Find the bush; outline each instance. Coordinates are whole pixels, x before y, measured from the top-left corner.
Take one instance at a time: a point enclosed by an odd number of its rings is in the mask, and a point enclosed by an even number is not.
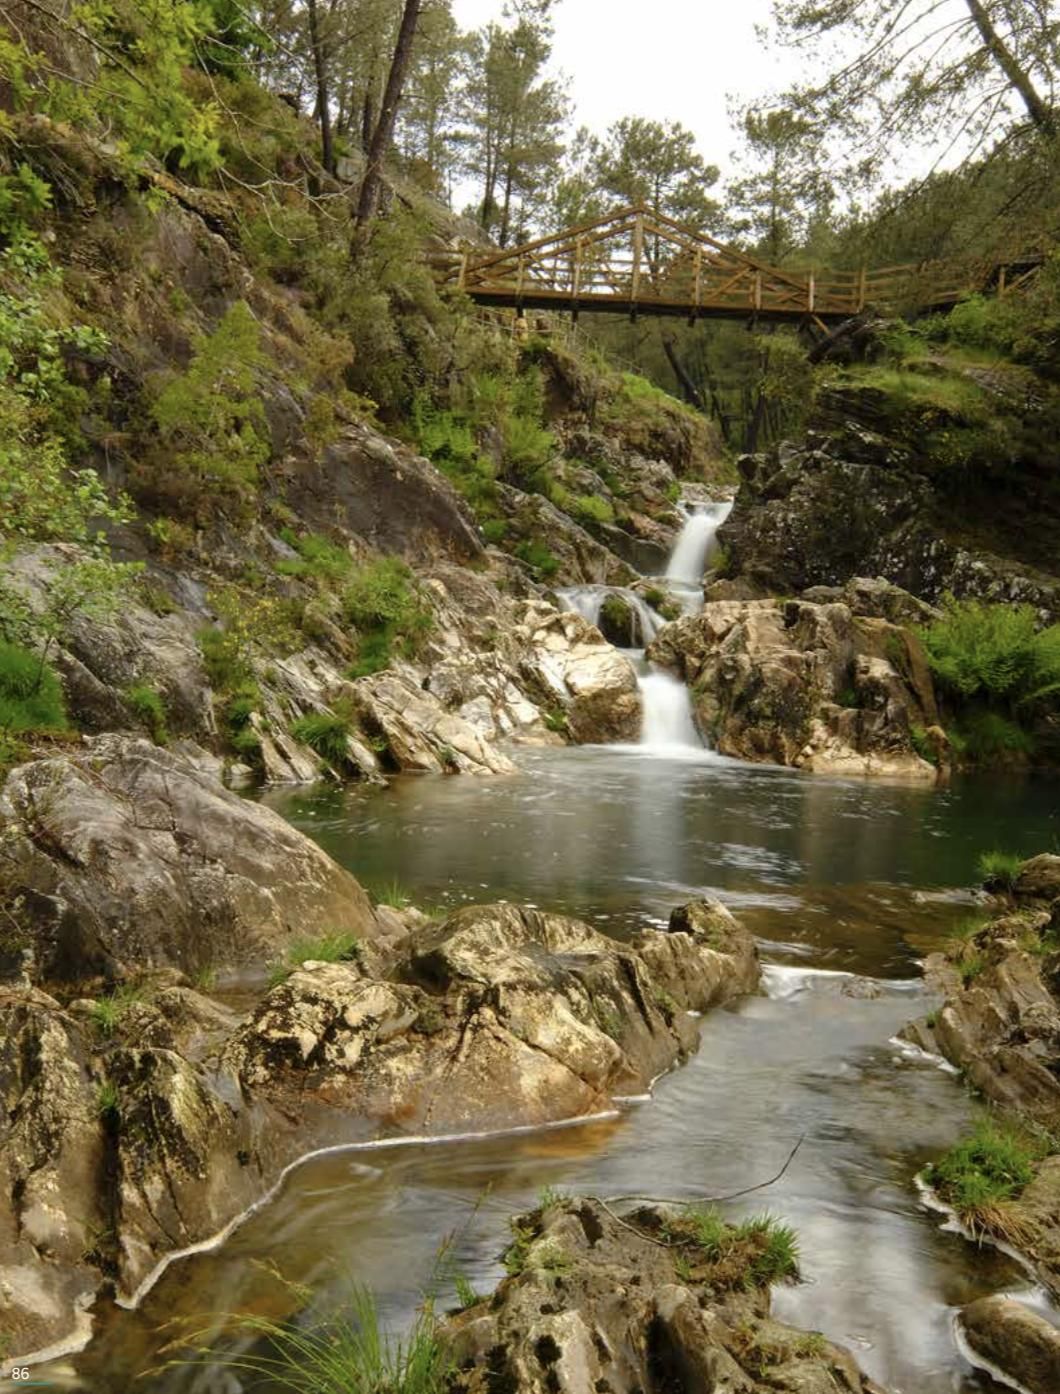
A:
[[[346,617],[358,630],[360,642],[354,668],[375,672],[388,665],[395,650],[406,657],[414,657],[433,625],[433,613],[409,567],[397,557],[386,557],[357,567],[343,595],[343,606]]]
[[[67,721],[61,685],[57,675],[41,656],[19,646],[0,641],[0,732],[5,734],[66,729]]]
[[[1060,624],[1038,631],[1035,612],[1030,605],[994,605],[974,600],[956,601],[951,595],[943,602],[943,615],[938,621],[919,630],[934,674],[945,689],[960,700],[982,698],[988,702],[1022,706],[1060,693]]]
[[[521,542],[514,548],[514,555],[530,567],[544,580],[552,576],[559,570],[560,563],[543,542],[534,539]]]
[[[613,508],[607,500],[598,495],[582,495],[574,497],[573,508],[574,515],[578,521],[590,524],[605,525],[614,523],[615,517]]]
[[[155,743],[159,745],[167,744],[168,736],[166,721],[166,712],[163,697],[155,688],[147,684],[138,684],[126,691],[126,700],[136,716],[150,732]]]
[[[290,529],[282,529],[281,537],[300,554],[296,559],[283,559],[276,563],[276,571],[283,575],[305,577],[324,582],[340,582],[348,576],[353,566],[353,561],[347,549],[318,534],[295,535]]]

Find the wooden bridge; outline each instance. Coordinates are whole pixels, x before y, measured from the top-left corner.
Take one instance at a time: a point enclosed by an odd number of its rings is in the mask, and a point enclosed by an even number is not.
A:
[[[927,262],[853,271],[793,271],[776,267],[642,207],[630,207],[577,227],[510,249],[431,253],[429,259],[440,284],[466,294],[478,304],[523,309],[600,312],[769,321],[815,321],[822,326],[846,319],[867,307],[896,310],[943,308],[974,292],[992,290],[1002,294],[1034,274],[1044,257],[1040,248],[982,261]]]

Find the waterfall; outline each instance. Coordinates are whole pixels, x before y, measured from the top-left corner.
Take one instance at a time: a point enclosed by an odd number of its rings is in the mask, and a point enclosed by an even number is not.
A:
[[[611,596],[621,599],[636,616],[640,649],[646,648],[662,626],[663,621],[639,594],[626,588],[603,585],[586,585],[564,589],[556,592],[561,606],[579,614],[590,623],[598,626],[602,607],[606,599]]]
[[[734,507],[732,501],[720,501],[691,506],[692,511],[687,513],[685,523],[675,545],[667,567],[666,578],[684,585],[701,587],[706,563],[714,546],[716,533]]]
[[[665,670],[653,666],[638,676],[643,706],[643,716],[640,746],[646,750],[662,753],[703,747],[693,719],[690,695],[686,684]]]

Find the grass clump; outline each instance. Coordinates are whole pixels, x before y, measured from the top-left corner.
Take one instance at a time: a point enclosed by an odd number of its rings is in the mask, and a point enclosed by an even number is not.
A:
[[[58,676],[39,654],[12,643],[0,642],[0,731],[3,735],[65,729],[67,720],[61,685]]]
[[[139,721],[148,729],[155,744],[164,745],[168,742],[167,716],[164,700],[160,692],[150,684],[143,683],[132,686],[125,694],[128,704]]]
[[[96,1099],[96,1110],[99,1117],[104,1119],[117,1117],[120,1113],[120,1092],[117,1085],[112,1081],[106,1080],[98,1087]]]
[[[347,577],[353,568],[353,561],[346,548],[318,534],[296,535],[291,528],[281,529],[281,538],[298,553],[298,557],[282,559],[276,563],[276,571],[282,575],[310,579],[325,583],[339,583]]]
[[[336,773],[340,773],[350,765],[348,741],[354,725],[352,714],[347,707],[337,706],[333,711],[309,713],[293,722],[290,727],[290,734],[297,740],[308,746]]]
[[[91,1019],[102,1036],[109,1038],[113,1036],[120,1030],[122,1021],[132,1007],[142,1000],[141,994],[134,987],[122,986],[109,995],[101,998],[94,1002],[91,1011]]]
[[[408,908],[412,903],[412,897],[398,881],[394,878],[375,895],[377,904],[400,910]]]
[[[987,1119],[979,1123],[972,1134],[959,1142],[923,1173],[925,1180],[945,1202],[953,1207],[960,1219],[974,1229],[1005,1231],[1004,1205],[1019,1195],[1034,1177],[1034,1163],[1044,1155],[1044,1145],[1031,1141],[1014,1130]]]
[[[358,937],[350,931],[334,930],[315,936],[302,936],[294,940],[287,946],[281,959],[274,964],[270,972],[270,986],[277,986],[305,962],[318,962],[331,963],[359,961],[361,946]]]
[[[556,574],[561,564],[545,543],[537,539],[530,539],[520,542],[514,549],[514,555],[528,566],[540,579],[547,579]]]
[[[756,1215],[736,1224],[728,1223],[714,1207],[690,1206],[680,1217],[667,1223],[664,1234],[669,1244],[679,1247],[691,1278],[719,1289],[766,1287],[779,1282],[797,1280],[799,1273],[799,1247],[796,1232],[771,1214]]]
[[[998,849],[982,852],[978,859],[977,866],[978,873],[984,885],[990,889],[998,889],[1011,890],[1015,884],[1024,859],[1017,853]]]
[[[297,1394],[445,1394],[455,1367],[441,1339],[430,1303],[419,1314],[406,1338],[395,1338],[383,1328],[374,1298],[368,1289],[355,1284],[340,1313],[329,1319],[298,1325],[282,1325],[256,1314],[234,1315],[225,1319],[225,1334],[244,1338],[247,1349],[225,1357],[211,1345],[203,1347],[200,1358],[214,1367],[256,1375],[256,1382]]]

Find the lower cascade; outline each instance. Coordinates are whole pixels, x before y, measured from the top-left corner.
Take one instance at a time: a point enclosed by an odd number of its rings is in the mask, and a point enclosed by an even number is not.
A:
[[[679,749],[702,748],[703,744],[694,722],[689,693],[685,683],[663,669],[653,666],[640,674],[639,681],[643,705],[643,718],[640,745],[647,750],[663,752]]]
[[[670,557],[665,574],[666,579],[679,585],[700,588],[706,564],[716,545],[716,534],[731,512],[733,505],[731,499],[697,504],[685,504],[681,507],[686,519]]]

